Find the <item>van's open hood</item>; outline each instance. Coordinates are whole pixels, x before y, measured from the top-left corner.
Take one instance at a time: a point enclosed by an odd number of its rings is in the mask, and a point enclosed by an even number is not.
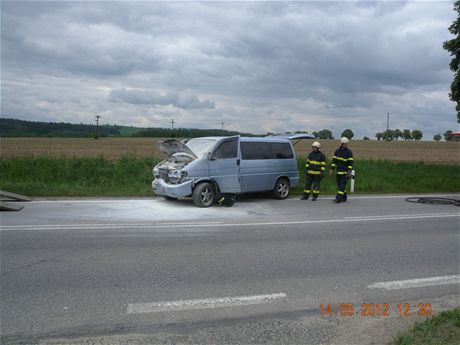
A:
[[[179,140],[175,139],[167,139],[169,140],[161,141],[159,142],[158,147],[161,151],[165,153],[169,156],[171,156],[175,153],[181,152],[186,153],[192,156],[196,159],[197,157],[195,154],[186,144]]]

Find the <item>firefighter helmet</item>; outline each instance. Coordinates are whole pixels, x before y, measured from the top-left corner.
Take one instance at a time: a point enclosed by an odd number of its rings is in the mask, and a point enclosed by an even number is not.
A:
[[[321,148],[321,144],[318,142],[314,142],[312,145],[312,147],[317,147],[318,149]]]
[[[340,141],[342,144],[346,144],[349,143],[349,139],[346,137],[342,137]]]

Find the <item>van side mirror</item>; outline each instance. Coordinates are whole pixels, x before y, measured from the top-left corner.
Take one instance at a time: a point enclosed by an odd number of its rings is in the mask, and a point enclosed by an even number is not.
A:
[[[211,161],[216,160],[216,158],[211,154],[213,153],[209,152],[207,154],[207,158]]]

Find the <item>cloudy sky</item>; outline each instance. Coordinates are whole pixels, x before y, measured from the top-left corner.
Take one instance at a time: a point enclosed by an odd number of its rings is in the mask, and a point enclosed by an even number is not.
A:
[[[226,129],[257,133],[331,129],[337,137],[345,127],[353,129],[357,137],[370,136],[386,128],[386,112],[390,113],[390,128],[422,129],[427,139],[448,129],[457,129],[454,104],[447,98],[452,75],[448,67],[451,57],[442,48],[442,42],[451,38],[448,28],[454,19],[453,3],[449,1],[419,2],[390,1],[382,2],[320,2],[187,2],[79,1],[73,2],[1,1],[1,116],[30,120],[94,123],[94,115],[101,114],[103,123],[141,126],[168,127],[172,118],[179,127],[220,128],[223,121]]]

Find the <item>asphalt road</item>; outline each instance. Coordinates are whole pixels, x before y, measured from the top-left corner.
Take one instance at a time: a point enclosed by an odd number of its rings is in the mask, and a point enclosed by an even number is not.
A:
[[[21,212],[0,213],[1,285],[1,343],[63,343],[113,344],[182,343],[216,343],[331,344],[340,334],[340,303],[353,303],[355,323],[367,322],[369,318],[360,314],[362,303],[388,303],[392,316],[398,313],[398,303],[438,300],[447,296],[459,306],[460,216],[458,207],[406,203],[403,196],[355,196],[344,204],[335,205],[326,196],[316,202],[295,200],[276,201],[265,198],[246,198],[237,202],[234,207],[195,208],[189,199],[172,202],[157,198],[143,199],[40,200],[25,204]],[[333,315],[321,315],[320,303],[333,306]],[[411,305],[411,319],[417,319],[415,304]]]

